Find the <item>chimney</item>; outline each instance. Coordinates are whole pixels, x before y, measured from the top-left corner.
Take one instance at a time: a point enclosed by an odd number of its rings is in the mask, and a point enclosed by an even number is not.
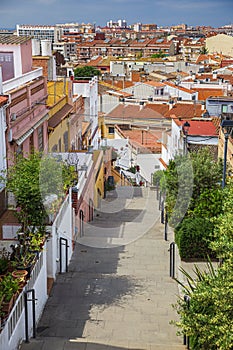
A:
[[[170,111],[173,107],[174,103],[174,101],[173,100],[169,100],[168,104],[169,108]]]
[[[202,102],[201,105],[201,109],[203,112],[206,108],[205,107],[205,102]]]
[[[140,108],[141,111],[144,107],[144,102],[142,101],[139,102]]]
[[[213,72],[213,79],[217,79],[217,72]]]

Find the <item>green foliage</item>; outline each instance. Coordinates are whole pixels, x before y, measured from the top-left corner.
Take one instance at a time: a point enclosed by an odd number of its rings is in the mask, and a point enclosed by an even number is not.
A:
[[[231,179],[223,191],[223,206],[221,215],[219,215],[216,221],[214,233],[215,239],[211,244],[212,249],[214,249],[219,257],[228,260],[233,261],[233,182]]]
[[[15,197],[17,205],[17,209],[15,213],[19,221],[22,225],[22,232],[30,231],[35,232],[35,228],[38,228],[41,232],[45,230],[45,222],[47,215],[43,202],[46,196],[52,194],[56,194],[59,198],[63,196],[65,191],[74,181],[76,177],[76,174],[73,167],[70,167],[63,163],[60,163],[52,157],[41,157],[41,154],[36,152],[31,154],[27,157],[19,156],[15,164],[9,168],[6,179],[6,186],[7,190],[13,193]]]
[[[39,176],[40,190],[42,199],[45,199],[48,195],[52,194],[56,194],[58,198],[63,197],[64,193],[73,183],[77,182],[77,174],[74,166],[70,166],[63,162],[58,160],[53,157],[48,155],[48,156],[42,158],[40,164],[40,172]]]
[[[211,264],[208,273],[203,273],[197,268],[195,272],[195,276],[193,279],[183,268],[181,271],[187,279],[187,285],[177,281],[182,285],[184,293],[190,296],[190,307],[180,298],[174,306],[180,317],[180,322],[174,322],[179,330],[178,334],[185,334],[190,336],[190,350],[226,350],[233,349],[233,272],[233,231],[232,227],[233,217],[233,183],[231,179],[222,191],[222,209],[216,220],[211,220],[214,225],[214,240],[209,244],[219,257],[224,258],[222,263],[215,272]],[[203,232],[205,231],[203,226]]]
[[[179,254],[180,252],[181,259],[199,258],[206,259],[208,255],[212,257],[214,255],[212,251],[209,247],[210,243],[213,239],[214,224],[207,218],[194,217],[196,218],[184,218],[182,222],[176,227],[175,232],[175,241],[179,249]]]
[[[192,163],[190,157],[176,156],[175,159],[170,161],[167,170],[164,172],[165,178],[163,185],[165,187],[166,195],[166,205],[165,203],[167,214],[168,212],[169,224],[175,228],[181,221],[186,214],[190,204],[192,198],[193,186],[193,180]]]
[[[180,298],[175,306],[174,306],[180,316],[180,321],[175,323],[181,331],[181,333],[188,335],[191,339],[191,345],[190,349],[195,350],[228,350],[233,348],[233,311],[232,307],[233,303],[233,281],[232,266],[225,267],[214,272],[212,267],[212,272],[206,273],[197,270],[198,273],[195,277],[195,281],[186,273],[187,280],[191,286],[184,289],[184,292],[190,296],[190,306],[188,308],[186,303]]]
[[[7,190],[13,193],[15,197],[17,204],[17,208],[16,215],[20,223],[22,223],[22,230],[25,231],[30,227],[43,226],[45,220],[46,214],[42,201],[40,190],[39,182],[40,162],[41,161],[40,154],[36,153],[32,153],[26,158],[22,156],[19,156],[15,164],[9,168],[7,176],[7,182],[6,184]]]
[[[153,54],[152,53],[151,58],[164,58],[166,55],[164,52],[163,53],[161,49],[157,54]]]
[[[133,166],[128,169],[126,170],[134,174],[136,173],[136,166]]]
[[[74,74],[75,78],[88,78],[96,76],[100,76],[101,74],[100,70],[97,69],[91,66],[84,66],[82,67],[78,67],[75,69],[74,70]]]
[[[189,215],[193,216],[192,211],[196,208],[197,213],[202,209],[201,206],[205,206],[205,203],[200,204],[200,196],[202,195],[205,200],[207,205],[207,195],[211,193],[212,203],[210,198],[209,204],[211,204],[210,211],[218,210],[216,215],[220,209],[221,203],[221,199],[220,190],[220,186],[222,174],[222,163],[219,161],[214,161],[213,157],[208,149],[203,148],[196,153],[191,153],[188,157],[177,155],[174,159],[169,162],[168,168],[164,172],[165,178],[164,185],[166,189],[166,209],[169,216],[169,224],[174,227],[180,222],[185,215]]]
[[[195,206],[195,201],[205,189],[214,189],[221,186],[220,185],[222,177],[222,161],[215,161],[211,153],[208,148],[204,148],[196,153],[191,153],[192,164],[194,177],[193,199],[194,199],[193,205]]]
[[[222,211],[223,192],[221,188],[217,187],[218,188],[208,189],[204,189],[200,196],[196,199],[194,208],[192,214],[195,218],[195,216],[204,218],[209,217],[214,217],[219,215]]]
[[[153,185],[157,185],[157,183],[160,187],[161,186],[160,181],[161,183],[161,180],[164,176],[164,172],[163,170],[159,170],[153,173]]]
[[[208,54],[209,52],[207,48],[205,47],[204,47],[200,50],[200,54]]]
[[[2,277],[0,285],[0,291],[3,296],[3,301],[8,303],[17,291],[19,287],[19,284],[16,278],[15,280],[11,274],[12,273],[9,273]]]

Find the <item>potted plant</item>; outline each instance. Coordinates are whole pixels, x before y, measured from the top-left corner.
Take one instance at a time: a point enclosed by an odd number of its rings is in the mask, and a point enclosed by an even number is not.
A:
[[[15,269],[20,270],[26,270],[28,273],[27,278],[31,277],[30,276],[31,270],[35,262],[36,257],[34,253],[30,251],[29,247],[31,246],[27,243],[24,243],[20,242],[19,244],[11,245],[12,250],[11,257],[12,265]]]
[[[19,283],[25,282],[26,278],[27,274],[28,276],[28,271],[26,270],[15,270],[12,272],[12,276],[15,278],[17,278]]]
[[[3,295],[2,308],[1,308],[4,313],[5,314],[9,314],[9,313],[13,306],[14,302],[14,297],[19,288],[19,284],[17,280],[13,278],[11,274],[9,273],[4,276],[1,281],[0,290]]]

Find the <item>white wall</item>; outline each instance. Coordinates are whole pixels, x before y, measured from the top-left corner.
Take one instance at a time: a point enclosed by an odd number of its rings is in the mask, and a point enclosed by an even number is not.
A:
[[[23,292],[19,295],[15,304],[0,335],[0,350],[17,350],[19,345],[25,338],[25,321],[24,298],[24,292],[31,289],[35,289],[36,307],[36,323],[38,323],[47,300],[47,282],[46,259],[46,243],[44,249],[39,258],[31,273],[31,277],[24,288]],[[28,325],[29,337],[31,337],[33,328],[32,327],[32,302],[28,300]],[[31,299],[32,294],[28,292],[28,299]]]
[[[137,157],[137,165],[141,166],[140,167],[140,173],[143,178],[148,182],[151,183],[151,174],[152,174],[157,170],[160,165],[159,159],[161,156],[161,154],[138,154]]]
[[[73,210],[72,206],[71,193],[71,188],[69,194],[64,201],[54,221],[51,229],[52,235],[50,240],[47,245],[47,265],[48,277],[56,279],[56,275],[60,270],[60,253],[59,249],[60,245],[60,237],[67,239],[68,243],[68,263],[69,263],[73,251],[72,247],[73,229],[74,227],[72,217]],[[64,272],[65,260],[65,246],[62,246],[62,259],[63,263],[62,266],[62,272]],[[63,240],[62,243],[66,243]]]

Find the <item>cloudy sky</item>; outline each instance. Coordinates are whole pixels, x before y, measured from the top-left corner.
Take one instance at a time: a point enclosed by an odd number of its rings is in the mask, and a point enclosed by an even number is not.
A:
[[[40,0],[1,0],[0,5],[0,28],[15,28],[15,24],[51,24],[71,22],[86,23],[95,23],[102,26],[109,20],[125,19],[129,25],[138,22],[145,23],[155,23],[160,26],[173,25],[183,23],[190,25],[209,25],[216,27],[227,24],[233,23],[233,0],[136,0]]]

